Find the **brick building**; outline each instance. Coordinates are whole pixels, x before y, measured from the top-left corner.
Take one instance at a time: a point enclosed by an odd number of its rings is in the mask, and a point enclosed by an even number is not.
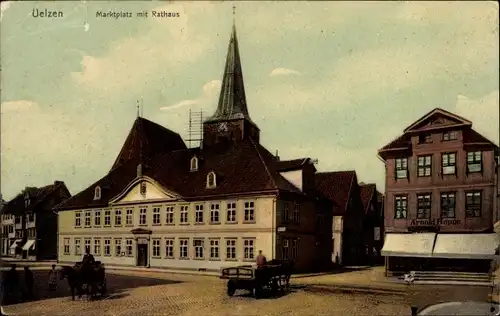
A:
[[[386,266],[389,271],[406,271],[410,269],[457,270],[485,270],[499,243],[498,236],[492,233],[496,214],[494,207],[496,202],[495,189],[497,173],[496,158],[498,154],[498,147],[473,129],[470,121],[447,111],[438,108],[428,113],[405,129],[403,134],[378,151],[385,162],[386,168],[385,230],[386,234],[382,255],[386,256]]]

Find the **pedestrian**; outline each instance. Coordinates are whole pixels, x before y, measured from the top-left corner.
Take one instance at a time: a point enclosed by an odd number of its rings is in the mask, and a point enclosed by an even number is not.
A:
[[[49,281],[48,279],[49,290],[54,291],[57,289],[57,276],[58,274],[56,268],[55,270],[56,267],[53,263],[52,268],[49,273]]]
[[[24,269],[24,276],[25,290],[26,300],[32,300],[34,296],[33,294],[34,278],[32,271],[30,270],[28,266],[25,266]]]
[[[265,256],[263,255],[262,250],[259,250],[259,254],[256,259],[257,267],[260,268],[264,267],[267,263],[267,260]]]
[[[10,269],[6,274],[4,282],[5,286],[6,293],[6,299],[9,304],[18,302],[17,301],[17,293],[19,282],[19,278],[18,274],[16,270],[16,265],[12,264]]]

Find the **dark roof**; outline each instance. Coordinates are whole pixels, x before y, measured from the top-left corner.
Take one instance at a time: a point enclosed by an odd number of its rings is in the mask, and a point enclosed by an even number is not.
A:
[[[180,135],[158,124],[141,117],[138,117],[135,121],[121,150],[112,167],[112,170],[121,164],[129,160],[134,160],[137,164],[141,158],[141,154],[144,157],[151,157],[158,154],[175,150],[185,149],[187,148]]]
[[[353,183],[356,183],[356,173],[353,171],[347,171],[327,172],[317,173],[315,178],[316,188],[322,196],[334,202],[334,214],[344,214],[347,208],[347,207],[351,193]]]
[[[206,122],[213,122],[222,120],[245,119],[257,127],[250,118],[248,111],[243,78],[241,62],[235,25],[233,25],[232,31],[229,43],[225,67],[218,104],[216,111]]]
[[[67,189],[63,181],[55,181],[53,184],[47,185],[39,188],[35,187],[28,187],[11,200],[5,205],[4,213],[13,214],[21,214],[30,211],[37,212],[37,206],[47,198],[51,196],[53,193],[57,192],[59,188],[63,187]],[[25,200],[26,192],[30,198],[30,202],[28,207],[25,206]]]
[[[186,200],[258,192],[277,192],[279,190],[301,194],[303,193],[280,175],[276,168],[276,161],[274,156],[262,146],[249,140],[229,144],[218,144],[202,149],[190,149],[178,150],[157,155],[144,161],[143,175],[152,178],[166,189],[176,193]],[[101,207],[107,206],[109,201],[121,193],[137,177],[137,163],[129,161],[114,169],[103,178],[58,206],[58,209],[67,209]],[[206,175],[213,170],[216,175],[217,187],[210,189],[206,188]],[[189,171],[190,161],[195,154],[199,161],[198,171]],[[101,186],[101,197],[100,201],[94,201],[94,191],[96,186]]]
[[[479,144],[477,143],[484,144],[491,144],[492,146],[499,147],[491,141],[472,129],[465,129],[463,133],[463,140],[464,144]]]
[[[300,158],[298,159],[278,161],[277,162],[277,167],[279,171],[285,171],[298,169],[302,168],[302,166],[308,162],[309,158]]]
[[[405,134],[401,136],[392,141],[381,149],[378,151],[383,151],[393,149],[406,148],[410,148],[411,144],[411,138],[412,137],[407,134]]]
[[[376,191],[376,185],[374,184],[360,184],[360,196],[363,207],[365,211],[365,213],[368,213],[369,209],[369,205],[372,199],[374,194]]]

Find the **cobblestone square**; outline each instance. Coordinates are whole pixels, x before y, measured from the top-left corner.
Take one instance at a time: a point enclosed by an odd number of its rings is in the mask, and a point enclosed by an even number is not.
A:
[[[214,277],[187,275],[176,275],[164,273],[130,272],[109,272],[107,276],[109,296],[93,301],[86,301],[85,297],[72,302],[66,283],[60,283],[57,291],[52,293],[45,290],[48,270],[34,271],[37,279],[37,301],[6,306],[4,310],[10,315],[48,315],[52,316],[93,315],[173,315],[310,315],[409,315],[411,302],[415,303],[415,297],[420,297],[419,308],[438,300],[450,299],[450,293],[454,293],[454,299],[461,295],[464,299],[480,300],[487,295],[488,289],[464,287],[459,288],[420,286],[414,288],[412,293],[407,287],[399,285],[379,287],[375,284],[363,286],[359,284],[350,285],[328,282],[337,279],[348,281],[346,276],[333,276],[329,275],[292,279],[292,288],[290,293],[280,296],[255,300],[244,291],[238,291],[234,297],[227,297],[225,290],[225,282]]]

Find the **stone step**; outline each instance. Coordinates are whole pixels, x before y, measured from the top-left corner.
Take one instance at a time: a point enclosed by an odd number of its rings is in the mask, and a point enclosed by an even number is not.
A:
[[[451,275],[456,276],[454,275],[467,276],[483,276],[483,275],[487,276],[489,275],[488,273],[470,272],[462,272],[442,271],[415,271],[415,275]]]

